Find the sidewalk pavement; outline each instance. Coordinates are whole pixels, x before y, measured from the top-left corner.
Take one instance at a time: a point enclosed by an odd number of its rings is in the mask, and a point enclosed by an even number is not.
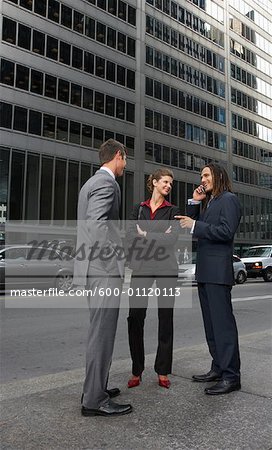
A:
[[[84,369],[78,369],[32,379],[2,384],[1,417],[2,427],[1,450],[61,450],[135,449],[234,450],[268,450],[272,448],[271,412],[272,400],[271,377],[272,372],[271,355],[271,335],[269,331],[250,334],[240,338],[242,366],[242,391],[214,397],[205,395],[203,391],[206,384],[191,382],[191,375],[208,370],[210,359],[205,344],[174,351],[174,364],[171,389],[167,390],[159,387],[153,369],[154,355],[148,355],[142,384],[138,387],[128,390],[126,386],[131,366],[130,360],[113,361],[111,373],[110,387],[121,387],[122,393],[116,400],[120,403],[131,403],[135,409],[131,414],[113,418],[97,417],[82,417],[80,413],[80,400]]]

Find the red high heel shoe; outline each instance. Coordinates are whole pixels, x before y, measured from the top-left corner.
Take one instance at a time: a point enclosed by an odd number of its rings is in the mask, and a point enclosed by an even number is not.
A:
[[[169,389],[171,384],[170,380],[167,378],[161,378],[161,376],[159,376],[159,383],[158,383],[160,387],[165,387],[163,388]]]
[[[129,379],[127,387],[130,388],[136,387],[140,384],[141,380],[141,376],[133,376],[133,378]]]

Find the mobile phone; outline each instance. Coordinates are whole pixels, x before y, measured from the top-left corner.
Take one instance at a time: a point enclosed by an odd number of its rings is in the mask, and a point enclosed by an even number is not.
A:
[[[203,194],[204,192],[205,194],[205,187],[202,185],[199,186]]]

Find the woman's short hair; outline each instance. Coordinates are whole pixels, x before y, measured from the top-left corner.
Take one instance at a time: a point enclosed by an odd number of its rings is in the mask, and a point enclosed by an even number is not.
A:
[[[109,162],[114,159],[115,156],[118,151],[120,151],[123,159],[127,152],[125,147],[123,144],[116,140],[113,139],[109,139],[103,143],[100,147],[99,152],[99,158],[102,165]]]
[[[172,171],[170,169],[164,168],[159,168],[161,169],[157,169],[156,171],[149,175],[148,179],[147,180],[147,188],[150,193],[152,193],[154,189],[153,180],[159,181],[163,176],[168,176],[174,179],[174,175]]]

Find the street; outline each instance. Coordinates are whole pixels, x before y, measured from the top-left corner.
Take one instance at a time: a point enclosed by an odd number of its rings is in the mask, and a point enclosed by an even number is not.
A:
[[[15,309],[5,308],[2,304],[1,325],[1,381],[6,382],[25,379],[62,372],[84,367],[85,363],[85,342],[88,326],[88,310],[83,308],[79,309],[64,308],[60,309]],[[247,334],[271,329],[271,312],[272,303],[271,284],[260,280],[249,280],[245,284],[233,286],[233,304],[240,337]],[[192,287],[192,307],[175,308],[175,326],[174,349],[180,349],[203,343],[205,340],[200,309],[197,294],[197,287]],[[127,334],[127,309],[121,308],[115,345],[114,360],[123,360],[129,358],[129,354]],[[157,343],[157,311],[154,307],[148,310],[145,329],[145,346],[147,355],[155,352]],[[191,288],[185,285],[184,289],[187,293]],[[5,302],[2,296],[0,302]]]

